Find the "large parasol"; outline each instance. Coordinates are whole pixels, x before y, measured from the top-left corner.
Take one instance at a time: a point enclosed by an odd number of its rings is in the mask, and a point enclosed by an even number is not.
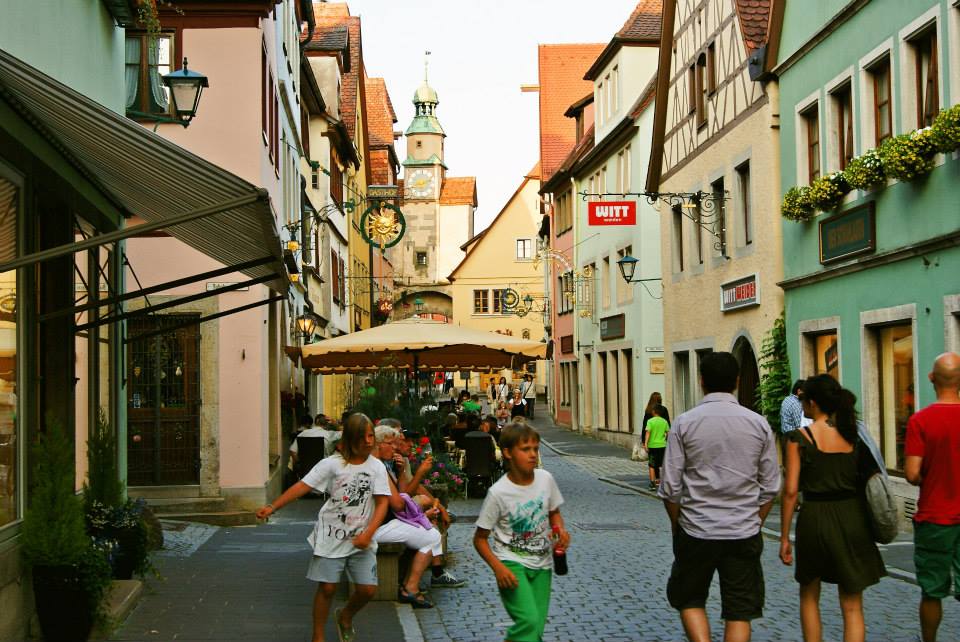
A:
[[[425,371],[456,370],[486,371],[513,368],[533,360],[546,358],[546,344],[495,333],[476,330],[429,319],[410,318],[308,345],[302,348],[302,365],[319,373],[341,373],[372,372],[382,369],[416,369]]]

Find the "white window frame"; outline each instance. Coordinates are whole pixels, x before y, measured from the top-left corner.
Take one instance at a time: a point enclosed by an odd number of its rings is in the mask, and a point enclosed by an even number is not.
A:
[[[515,238],[515,244],[516,254],[515,261],[524,261],[524,262],[533,260],[533,240],[530,238]]]

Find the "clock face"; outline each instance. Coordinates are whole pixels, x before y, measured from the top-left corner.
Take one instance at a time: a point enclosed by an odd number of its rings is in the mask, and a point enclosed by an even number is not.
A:
[[[418,198],[426,198],[432,195],[434,191],[434,177],[431,171],[423,169],[418,169],[411,173],[409,177],[406,181],[406,186],[411,196]]]

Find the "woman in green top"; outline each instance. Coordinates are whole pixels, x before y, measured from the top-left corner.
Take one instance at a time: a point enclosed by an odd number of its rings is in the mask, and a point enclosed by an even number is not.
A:
[[[649,477],[650,481],[649,488],[654,491],[660,483],[660,469],[662,465],[667,443],[667,434],[669,430],[669,423],[665,418],[667,411],[663,405],[656,405],[652,410],[653,416],[646,423],[646,434],[644,446],[649,456]]]

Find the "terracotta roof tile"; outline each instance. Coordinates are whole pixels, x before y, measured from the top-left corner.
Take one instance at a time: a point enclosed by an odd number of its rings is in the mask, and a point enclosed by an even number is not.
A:
[[[541,176],[541,166],[539,160],[527,174],[525,174],[525,178],[534,179],[540,180]]]
[[[603,49],[604,44],[545,44],[538,47],[539,78],[540,161],[542,178],[545,182],[553,174],[576,143],[576,125],[573,120],[565,117],[564,113],[570,105],[592,90],[592,83],[583,79],[583,75]]]
[[[475,177],[446,177],[443,182],[440,197],[440,203],[445,205],[464,204],[477,205],[476,185],[476,181]]]
[[[385,146],[392,145],[394,141],[393,134],[393,126],[397,121],[396,115],[393,109],[385,83],[384,78],[366,78],[365,83],[367,114],[367,122],[370,146]]]
[[[661,26],[662,0],[641,0],[637,5],[621,29],[616,35],[621,41],[632,40],[639,40],[643,41],[654,40],[659,43]]]
[[[317,40],[318,36],[331,28],[346,26],[349,32],[349,70],[344,73],[341,82],[341,115],[350,137],[356,139],[357,106],[359,98],[358,92],[362,90],[359,80],[363,76],[361,46],[361,24],[359,16],[351,16],[345,3],[314,2],[313,6],[317,27],[311,42]]]
[[[771,7],[771,0],[736,0],[736,8],[739,19],[741,30],[748,52],[752,52],[766,44],[768,39],[768,29]]]

